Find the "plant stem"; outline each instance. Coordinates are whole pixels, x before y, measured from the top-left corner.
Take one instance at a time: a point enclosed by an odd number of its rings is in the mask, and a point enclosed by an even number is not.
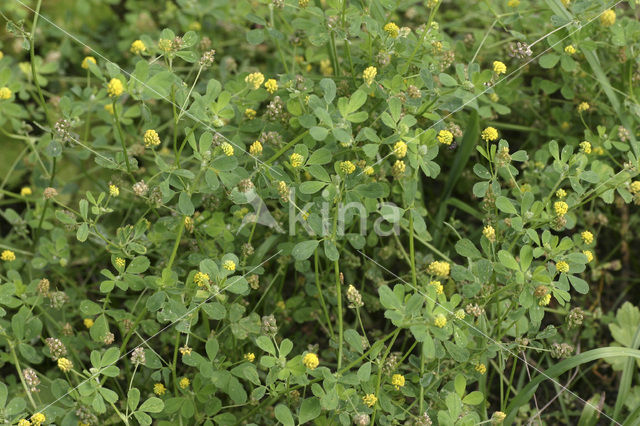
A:
[[[14,361],[15,366],[19,376],[21,382],[30,402],[34,409],[37,408],[36,404],[27,385],[23,375],[22,370],[14,345],[11,343],[9,343],[9,347]]]
[[[135,182],[135,178],[134,178],[130,168],[129,159],[126,147],[124,136],[121,128],[117,110],[116,106],[116,102],[115,97],[112,101],[113,113],[115,121],[123,152],[125,162],[127,171],[129,175],[133,182]]]
[[[378,396],[380,391],[382,371],[384,363],[391,350],[396,339],[401,329],[397,328],[393,333],[393,337],[386,350],[378,365],[378,371],[376,389],[375,393],[376,397]],[[371,425],[375,424],[375,420],[377,409],[375,406],[371,418]]]
[[[53,122],[52,122],[47,109],[42,90],[40,86],[37,74],[35,59],[35,39],[37,26],[42,0],[38,0],[34,14],[34,17],[31,30],[30,45],[30,51],[31,73],[33,81],[37,91],[40,105],[43,109],[46,119],[49,125],[53,130]]]
[[[330,333],[330,336],[333,340],[334,334],[327,307],[324,298],[320,283],[319,272],[319,258],[318,249],[316,249],[314,254],[314,258],[315,278],[318,294],[328,328]]]
[[[343,351],[343,316],[342,307],[341,288],[339,266],[337,259],[334,263],[334,268],[336,284],[337,301],[338,315],[338,332],[339,346],[337,366],[338,371],[341,368]]]

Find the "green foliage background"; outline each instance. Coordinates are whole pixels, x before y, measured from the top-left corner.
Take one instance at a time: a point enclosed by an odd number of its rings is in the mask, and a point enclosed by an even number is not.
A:
[[[8,0],[0,5],[4,28],[0,35],[0,230],[0,422],[19,425],[174,424],[460,425],[541,422],[547,424],[637,424],[640,413],[640,312],[638,305],[637,225],[640,103],[639,11],[637,1],[567,0],[410,1],[406,0],[175,0]]]

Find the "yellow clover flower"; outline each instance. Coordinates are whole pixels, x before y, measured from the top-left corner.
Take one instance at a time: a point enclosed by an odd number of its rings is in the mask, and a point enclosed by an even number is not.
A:
[[[265,89],[271,94],[275,93],[278,89],[278,85],[276,80],[274,79],[268,79],[265,83]]]
[[[108,94],[111,98],[118,97],[122,94],[124,90],[124,86],[121,80],[120,80],[116,78],[112,78],[108,84],[107,89]]]
[[[493,68],[494,72],[498,75],[506,73],[507,69],[506,65],[502,62],[498,61],[494,61],[493,64]]]
[[[97,64],[97,62],[95,58],[91,56],[88,56],[84,58],[81,64],[81,68],[85,69],[89,69],[89,63]]]
[[[61,371],[66,372],[70,371],[73,367],[73,363],[69,359],[62,357],[64,358],[60,358],[56,361],[58,366]]]
[[[140,40],[136,40],[131,44],[130,48],[130,52],[136,55],[139,55],[146,51],[146,45]]]
[[[363,75],[363,79],[366,84],[370,86],[373,82],[377,74],[377,68],[373,66],[369,66],[364,70]]]
[[[361,399],[363,399],[363,403],[369,407],[373,407],[376,403],[377,401],[377,397],[373,394],[367,394]]]
[[[556,268],[557,270],[562,273],[568,273],[569,271],[569,265],[567,262],[563,261],[559,261],[558,263],[557,261]]]
[[[9,100],[12,96],[12,90],[5,86],[0,88],[0,100]]]
[[[482,131],[481,136],[483,140],[491,142],[497,140],[499,136],[498,131],[493,127],[487,127]]]
[[[156,395],[161,396],[165,394],[166,392],[166,387],[161,383],[155,383],[153,387],[153,391]]]
[[[251,155],[255,156],[259,156],[263,152],[263,148],[262,144],[258,141],[255,141],[250,147],[249,151]]]
[[[407,153],[407,145],[406,143],[402,141],[398,141],[393,147],[393,151],[396,157],[400,159],[405,157]]]
[[[158,134],[155,130],[151,129],[149,129],[144,133],[143,140],[146,147],[150,147],[157,146],[161,144],[161,141]]]
[[[254,90],[258,89],[261,86],[265,79],[263,74],[259,72],[255,72],[250,74],[245,77],[245,82],[249,84]]]
[[[392,38],[397,38],[399,34],[399,28],[396,23],[390,22],[385,25],[384,24],[383,30]]]
[[[230,260],[225,260],[222,265],[224,269],[228,270],[229,271],[235,271],[236,267],[236,265],[234,261]]]
[[[601,14],[600,19],[601,24],[603,27],[607,27],[611,26],[615,23],[616,19],[616,14],[614,10],[610,9]]]
[[[313,370],[318,367],[319,363],[319,359],[318,356],[314,353],[307,353],[303,358],[302,362],[308,369]]]
[[[437,136],[439,143],[447,145],[451,145],[453,141],[453,133],[448,130],[440,130]]]
[[[16,259],[15,253],[13,251],[9,250],[5,250],[1,253],[0,258],[1,260],[7,262],[15,261]]]
[[[398,390],[405,385],[405,378],[403,375],[399,374],[394,374],[391,380],[391,384],[396,388],[394,389]]]

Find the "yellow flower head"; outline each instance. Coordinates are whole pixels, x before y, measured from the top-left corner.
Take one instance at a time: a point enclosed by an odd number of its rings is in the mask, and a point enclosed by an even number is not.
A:
[[[584,112],[590,109],[590,105],[586,102],[582,102],[578,105],[577,109],[579,113]]]
[[[155,383],[153,387],[153,391],[156,395],[161,396],[165,394],[166,392],[166,387],[161,383]]]
[[[601,14],[600,19],[601,24],[603,27],[607,27],[611,26],[615,23],[616,19],[616,14],[614,10],[610,9]]]
[[[392,167],[392,172],[393,176],[398,177],[402,176],[405,172],[406,170],[406,166],[403,160],[397,160]]]
[[[16,258],[15,254],[13,251],[9,250],[3,250],[0,256],[1,261],[10,262],[15,260]]]
[[[122,269],[126,266],[126,262],[125,259],[118,257],[115,260],[115,264],[117,268]]]
[[[556,201],[554,204],[554,210],[556,215],[560,217],[564,216],[568,211],[569,208],[567,203],[563,201]]]
[[[398,141],[393,147],[393,151],[396,157],[401,159],[405,157],[407,152],[407,145],[406,143],[402,141]]]
[[[592,148],[590,143],[586,141],[584,141],[579,144],[580,148],[585,154],[589,154],[592,152]]]
[[[345,174],[351,174],[356,170],[356,166],[350,161],[342,161],[339,166],[341,172]]]
[[[520,4],[520,0],[508,0],[507,5],[510,7],[514,8],[519,6]]]
[[[207,285],[210,281],[210,278],[208,274],[198,271],[194,276],[193,280],[198,286],[203,287]]]
[[[255,359],[255,354],[251,352],[250,353],[246,353],[243,358],[249,362],[253,362]]]
[[[83,321],[84,326],[88,329],[90,329],[94,324],[94,320],[90,318],[85,318]]]
[[[399,34],[399,28],[395,23],[391,22],[390,22],[385,25],[384,24],[383,30],[392,38],[397,38]]]
[[[405,385],[405,378],[403,375],[399,374],[394,374],[391,380],[391,384],[396,388],[394,389],[398,390]]]
[[[564,50],[568,55],[572,55],[576,53],[576,48],[572,45],[567,45]]]
[[[555,194],[557,198],[563,199],[567,194],[565,190],[563,189],[558,189]]]
[[[56,361],[58,366],[61,371],[66,372],[70,371],[73,367],[73,362],[66,358],[60,358]]]
[[[435,290],[437,295],[439,295],[443,294],[443,286],[440,281],[433,280],[435,281],[429,281],[429,286],[433,287]]]
[[[89,63],[97,64],[97,62],[95,58],[91,56],[88,56],[84,58],[81,64],[81,67],[84,69],[89,69]]]
[[[226,142],[224,142],[220,146],[223,152],[226,156],[233,156],[234,154],[234,148],[230,143]]]
[[[110,184],[109,187],[109,194],[113,197],[118,197],[119,195],[119,189],[116,185]]]
[[[249,151],[251,155],[256,156],[258,156],[262,154],[263,148],[262,144],[258,141],[255,141],[250,147]]]
[[[307,353],[303,358],[302,362],[308,369],[313,370],[318,367],[319,363],[319,359],[318,356],[314,353]]]
[[[491,142],[497,140],[499,136],[498,131],[493,127],[487,127],[482,131],[481,136],[483,140]]]
[[[271,94],[275,93],[278,89],[278,85],[276,80],[274,79],[268,79],[265,83],[265,89]]]
[[[483,228],[483,234],[490,242],[494,242],[495,240],[496,235],[495,230],[491,225],[488,225]]]
[[[229,271],[235,271],[236,267],[236,265],[234,261],[230,260],[225,260],[222,265],[224,269],[228,270]]]
[[[587,258],[587,262],[590,263],[594,258],[594,257],[593,253],[589,250],[585,250],[582,252]]]
[[[500,411],[495,411],[497,412],[494,412],[491,418],[492,424],[501,424],[504,420],[506,418],[506,414],[505,413]]]
[[[374,172],[374,171],[373,167],[368,165],[369,166],[365,166],[363,170],[363,173],[368,176],[372,175]]]
[[[428,268],[428,272],[433,275],[441,277],[447,277],[450,272],[450,263],[443,261],[434,261],[429,264]]]
[[[32,191],[30,187],[22,187],[20,193],[21,196],[25,196],[32,195]]]
[[[121,80],[120,80],[116,78],[112,78],[108,84],[107,89],[108,94],[111,98],[118,97],[122,94],[124,90],[124,86]]]
[[[333,73],[333,68],[331,65],[331,61],[328,59],[324,59],[320,61],[320,69],[321,73],[325,76],[331,76]]]
[[[364,404],[368,406],[368,407],[372,407],[376,404],[378,399],[377,398],[374,394],[366,394],[362,399]]]
[[[448,130],[440,130],[437,136],[439,143],[447,145],[451,145],[453,141],[453,133]]]
[[[17,426],[30,426],[33,424],[28,420],[24,419],[20,419],[18,422]]]
[[[442,314],[438,314],[437,316],[436,314],[434,321],[434,325],[440,328],[446,327],[447,321],[446,317]]]
[[[486,372],[486,367],[483,363],[479,363],[475,365],[475,370],[481,374],[483,374],[483,376]]]
[[[113,106],[112,104],[106,104],[104,107],[105,111],[106,111],[111,115],[115,114],[114,113]]]
[[[35,426],[39,426],[46,421],[46,418],[44,414],[40,412],[36,412],[38,413],[33,414],[30,419],[33,425]]]
[[[565,273],[569,272],[569,265],[567,262],[563,261],[559,261],[558,263],[557,261],[556,267],[557,271],[562,272],[560,273]]]
[[[190,380],[186,377],[182,377],[179,382],[179,385],[181,389],[186,389],[190,384]]]
[[[136,40],[131,44],[130,48],[130,52],[136,55],[139,55],[146,51],[146,45],[140,40]]]
[[[581,237],[584,243],[586,244],[590,244],[593,242],[594,238],[593,234],[589,231],[584,231],[581,233]]]
[[[263,74],[259,72],[255,72],[250,74],[245,77],[245,82],[249,84],[254,90],[258,89],[261,86],[265,79]]]
[[[507,69],[506,65],[502,62],[498,61],[494,61],[493,64],[493,68],[494,72],[498,75],[506,73]]]
[[[629,191],[633,194],[635,194],[640,193],[640,181],[633,181],[629,186]]]
[[[150,147],[157,146],[161,144],[161,141],[158,134],[155,130],[151,129],[149,129],[144,133],[143,140],[146,147]]]
[[[304,157],[300,154],[296,153],[292,153],[290,157],[290,163],[293,168],[298,168],[302,166],[304,159]]]
[[[459,319],[457,320],[462,320],[464,319],[466,315],[464,310],[462,309],[458,309],[454,314],[455,318]]]
[[[539,306],[546,306],[550,303],[551,299],[551,294],[549,293],[547,293],[543,296],[542,296],[538,302]]]
[[[170,52],[173,48],[173,44],[172,40],[168,39],[160,39],[158,42],[158,46],[159,50],[165,53],[165,54]]]
[[[9,88],[5,86],[0,88],[0,100],[9,100],[12,96],[12,92]]]
[[[250,120],[252,120],[256,117],[257,113],[256,111],[250,108],[246,108],[244,113],[246,118]]]
[[[377,74],[377,68],[373,66],[368,66],[363,72],[363,79],[366,84],[370,86],[373,82]]]

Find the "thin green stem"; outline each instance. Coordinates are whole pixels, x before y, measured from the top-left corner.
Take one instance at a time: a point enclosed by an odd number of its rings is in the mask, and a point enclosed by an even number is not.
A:
[[[115,97],[112,101],[113,113],[116,125],[116,129],[117,129],[121,144],[125,162],[127,171],[129,175],[133,182],[135,182],[135,178],[134,178],[130,167],[128,154],[127,151],[126,144],[119,120],[116,102]]]

